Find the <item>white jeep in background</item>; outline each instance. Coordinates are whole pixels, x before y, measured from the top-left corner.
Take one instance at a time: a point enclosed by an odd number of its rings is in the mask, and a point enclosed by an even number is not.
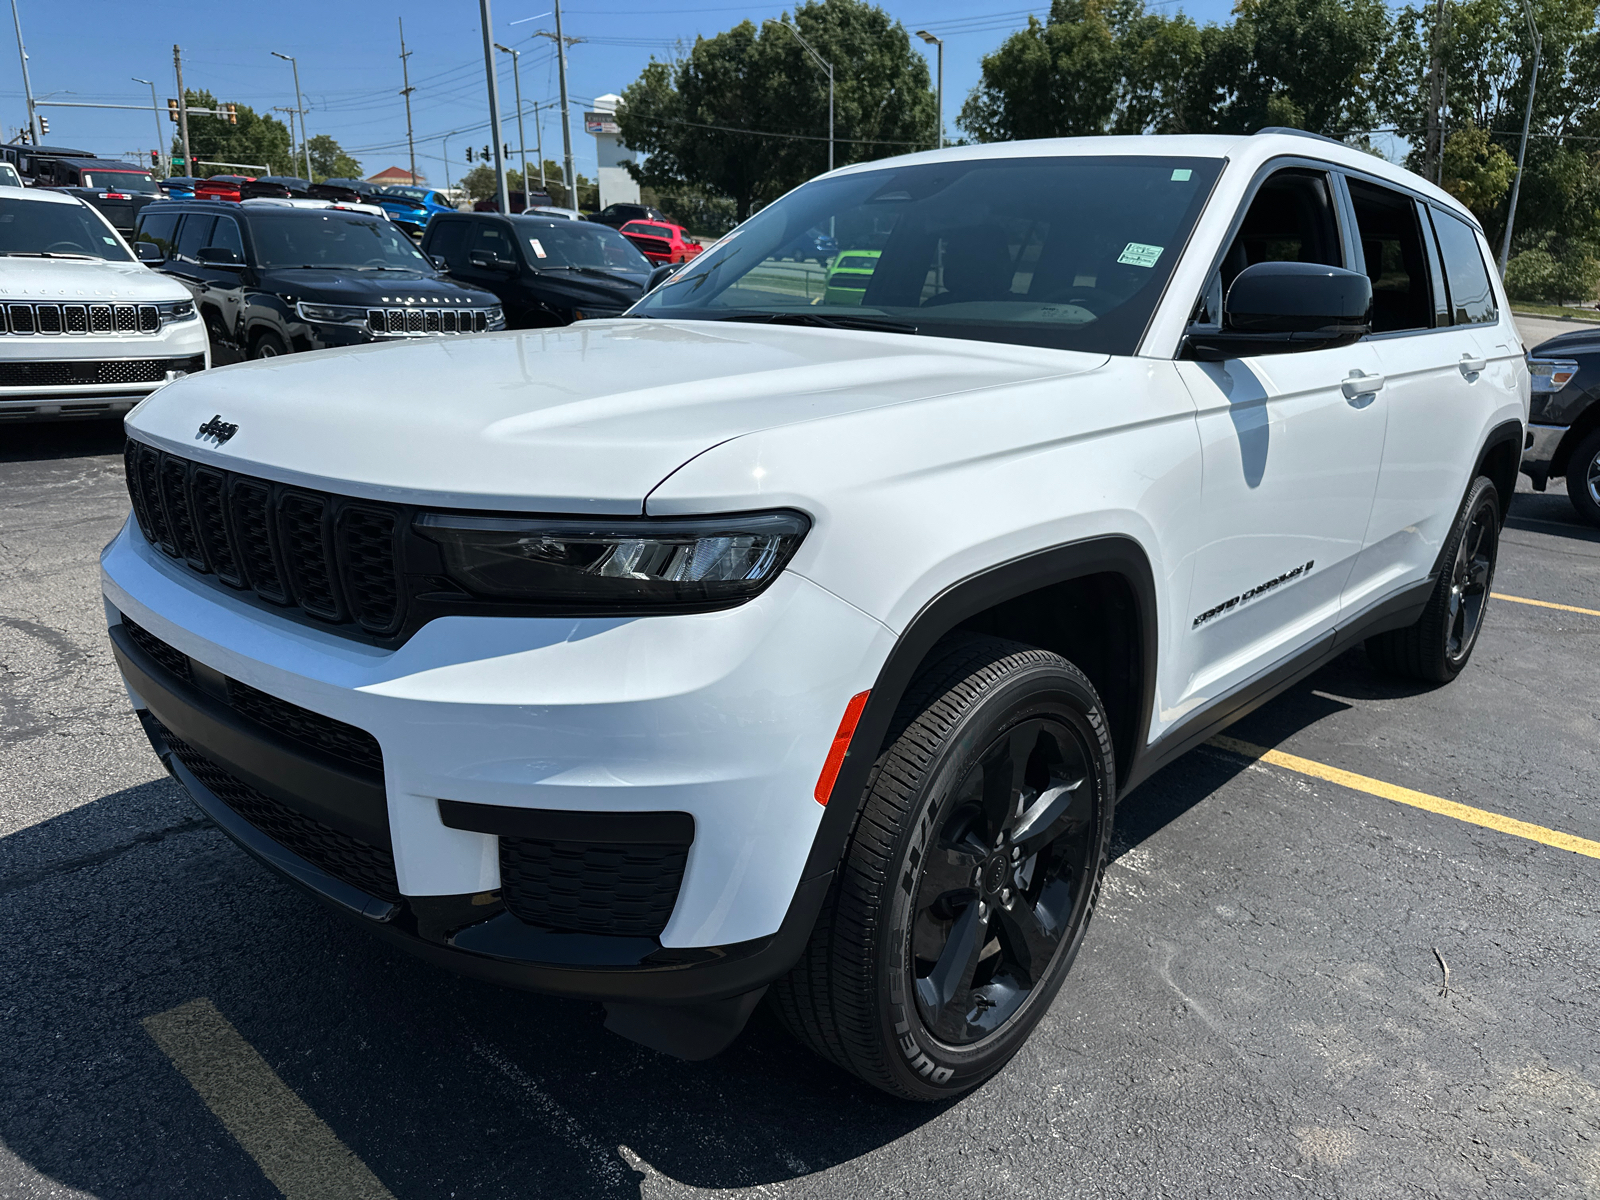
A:
[[[206,369],[209,353],[206,335],[189,293],[181,284],[142,265],[103,215],[80,199],[54,192],[0,188],[0,421],[122,415],[163,383]]]
[[[812,181],[760,212],[616,320],[260,362],[176,382],[128,417],[127,471],[134,516],[103,554],[103,587],[116,655],[153,746],[203,810],[248,851],[355,922],[441,965],[514,986],[604,1001],[610,1029],[687,1058],[727,1045],[764,995],[800,1040],[865,1080],[900,1096],[933,1100],[972,1088],[1002,1067],[1049,1008],[1080,945],[1101,884],[1118,800],[1159,768],[1353,645],[1382,669],[1441,684],[1462,671],[1478,638],[1527,419],[1529,373],[1481,232],[1457,201],[1413,174],[1327,140],[1280,132],[1248,137],[1095,138],[964,147],[851,166]],[[825,268],[781,256],[798,236],[820,228],[868,266],[831,288]]]

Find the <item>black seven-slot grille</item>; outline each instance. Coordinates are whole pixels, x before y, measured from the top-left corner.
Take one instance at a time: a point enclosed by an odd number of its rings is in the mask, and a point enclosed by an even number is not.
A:
[[[192,462],[129,439],[125,452],[126,477],[136,519],[147,541],[199,574],[212,575],[232,589],[251,592],[271,604],[293,608],[330,625],[354,626],[379,638],[398,633],[405,611],[398,542],[404,531],[403,513],[398,507],[296,488]]]
[[[624,843],[598,844],[503,836],[499,839],[502,898],[509,912],[525,922],[548,929],[617,936],[656,937],[663,931],[672,913],[683,878],[690,843]]]
[[[425,334],[485,332],[489,327],[488,309],[484,308],[473,309],[431,308],[376,308],[368,310],[368,325],[372,332],[379,334]]]

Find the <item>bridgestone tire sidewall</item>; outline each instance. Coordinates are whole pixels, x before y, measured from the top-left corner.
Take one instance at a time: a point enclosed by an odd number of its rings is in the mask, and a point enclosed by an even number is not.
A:
[[[882,1039],[894,1048],[886,1057],[905,1092],[927,1099],[945,1098],[969,1090],[993,1075],[1014,1055],[1049,1008],[1078,951],[1099,894],[1113,827],[1114,767],[1109,732],[1098,698],[1083,678],[1058,660],[1019,667],[964,711],[942,741],[920,783],[915,805],[898,839],[880,927],[889,932],[879,945],[876,967]],[[940,830],[954,786],[1001,730],[1033,716],[1054,716],[1076,728],[1089,749],[1096,791],[1096,829],[1091,860],[1092,884],[1071,938],[1047,975],[1004,1028],[973,1046],[958,1048],[941,1043],[927,1030],[910,991],[909,939],[920,872],[910,866],[913,849],[920,863],[924,849]]]

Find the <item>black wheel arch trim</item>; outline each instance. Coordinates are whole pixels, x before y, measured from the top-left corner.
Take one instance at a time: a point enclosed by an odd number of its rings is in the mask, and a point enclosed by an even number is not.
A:
[[[923,606],[901,633],[878,674],[837,777],[802,876],[803,881],[837,869],[864,798],[868,777],[902,698],[914,674],[933,646],[961,623],[1001,603],[1046,587],[1096,575],[1111,574],[1124,578],[1134,596],[1139,634],[1137,673],[1141,690],[1135,712],[1134,759],[1147,738],[1154,695],[1159,625],[1154,577],[1145,549],[1130,536],[1108,534],[1034,552],[987,569],[948,586]],[[1133,763],[1118,760],[1119,794],[1126,791]]]
[[[1519,472],[1525,435],[1524,424],[1520,420],[1503,422],[1492,428],[1484,440],[1476,460],[1472,476],[1467,481],[1461,496],[1463,500],[1478,476],[1483,473],[1490,455],[1501,445],[1509,445],[1510,469],[1505,479],[1491,477],[1499,494],[1501,523],[1506,519]]]

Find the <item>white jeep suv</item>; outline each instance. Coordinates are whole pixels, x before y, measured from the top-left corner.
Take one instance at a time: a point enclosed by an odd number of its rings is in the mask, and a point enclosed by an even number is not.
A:
[[[711,1055],[733,1038],[763,994],[801,1041],[874,1085],[913,1099],[951,1096],[998,1071],[1050,1005],[1084,935],[1106,861],[1117,800],[1164,764],[1359,641],[1380,668],[1443,683],[1463,669],[1478,635],[1524,432],[1529,386],[1523,353],[1474,219],[1442,190],[1367,154],[1301,134],[1096,139],[965,147],[852,166],[807,183],[735,230],[617,320],[244,364],[173,383],[128,417],[127,471],[135,516],[103,553],[104,594],[117,658],[156,750],[213,821],[259,858],[365,927],[451,968],[519,987],[604,1001],[614,1031],[687,1058]],[[810,229],[827,229],[859,265],[844,280],[779,254]]]
[[[165,382],[203,370],[209,362],[207,337],[189,293],[181,284],[142,265],[100,212],[75,197],[54,192],[0,188],[0,421],[121,415]]]

